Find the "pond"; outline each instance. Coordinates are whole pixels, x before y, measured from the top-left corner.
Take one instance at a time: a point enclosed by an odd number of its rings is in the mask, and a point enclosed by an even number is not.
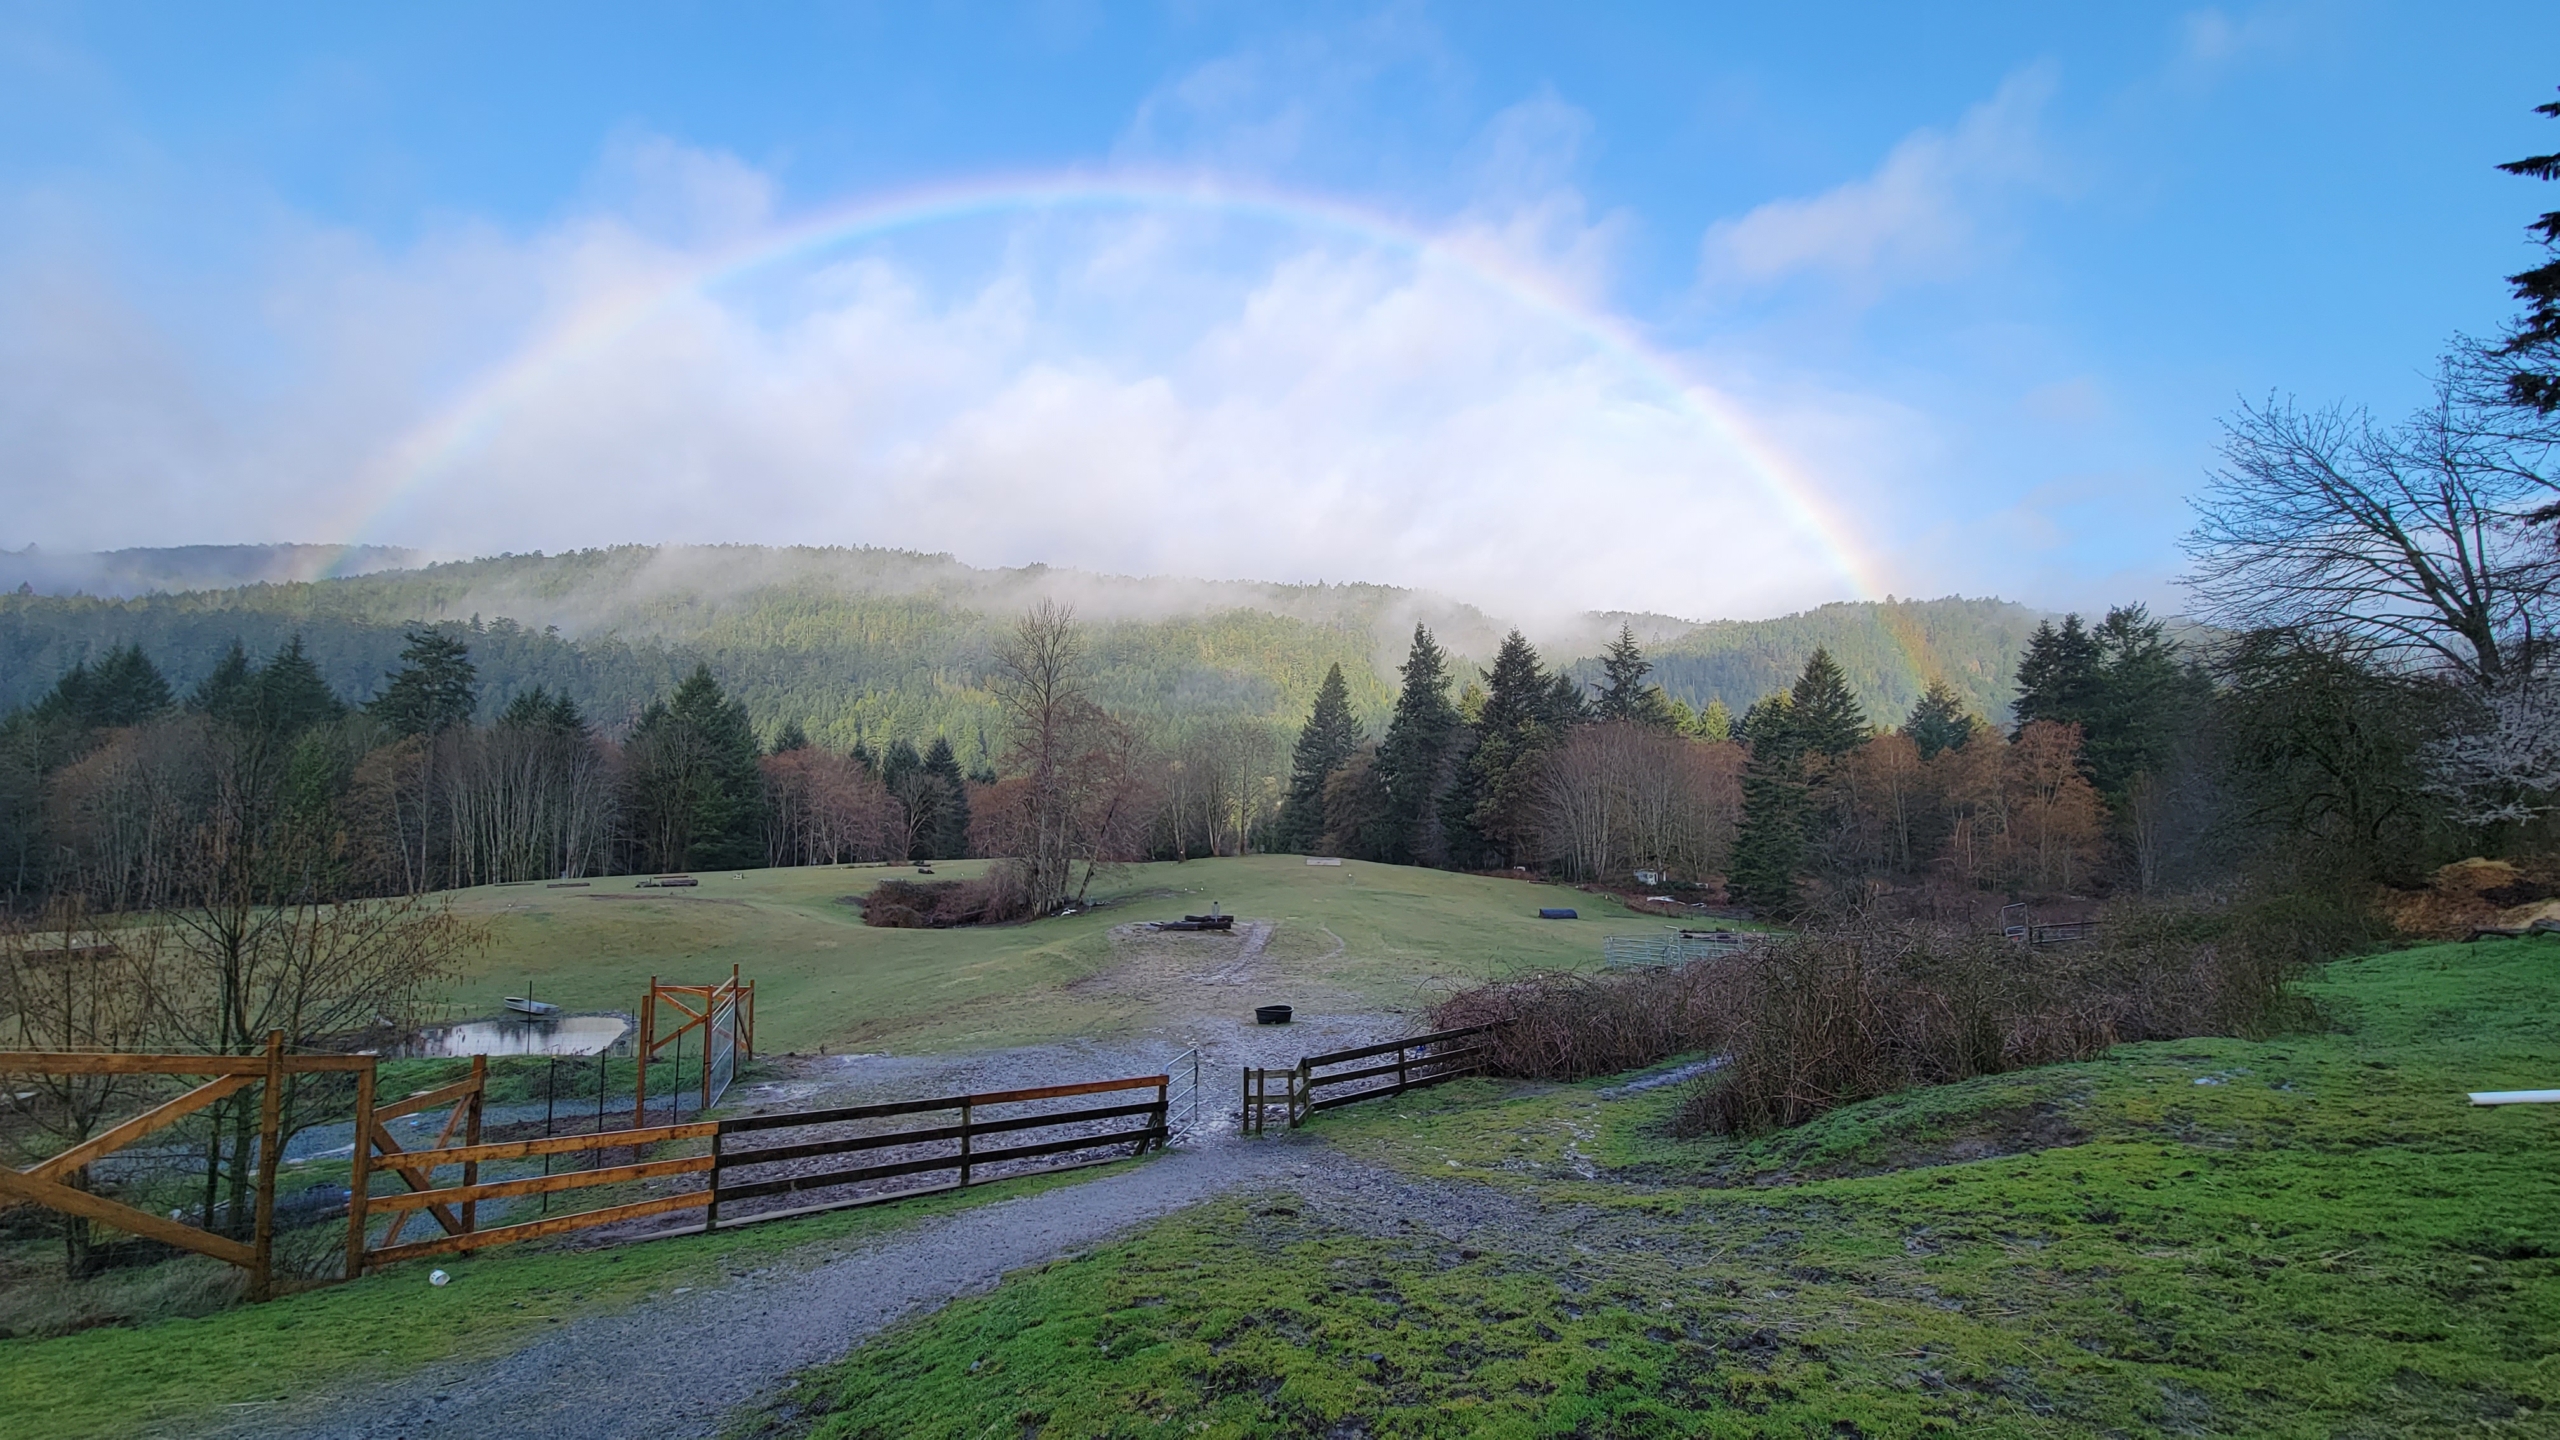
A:
[[[593,1056],[618,1044],[631,1030],[631,1020],[620,1015],[579,1015],[540,1019],[510,1018],[468,1022],[423,1030],[410,1050],[420,1056],[463,1057],[475,1055],[506,1056]]]

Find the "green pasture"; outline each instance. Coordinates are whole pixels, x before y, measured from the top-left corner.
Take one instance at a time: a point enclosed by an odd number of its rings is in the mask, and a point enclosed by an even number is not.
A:
[[[2353,1437],[2560,1434],[2560,1106],[2471,1108],[2465,1090],[2560,1085],[2560,942],[2424,948],[2334,963],[2310,987],[2330,1028],[2262,1043],[2204,1040],[2124,1046],[2106,1058],[1913,1092],[1848,1107],[1798,1130],[1747,1142],[1673,1138],[1677,1086],[1608,1100],[1603,1087],[1469,1083],[1320,1118],[1306,1135],[1457,1202],[1409,1201],[1406,1222],[1349,1231],[1285,1192],[1218,1203],[907,1325],[814,1375],[739,1432],[820,1436],[1278,1436],[2239,1435]]]
[[[872,866],[700,873],[696,889],[636,889],[632,877],[599,878],[583,889],[520,883],[455,892],[456,912],[488,922],[491,944],[467,960],[452,997],[495,1013],[503,996],[526,991],[576,1010],[632,1010],[652,975],[675,984],[726,979],[733,964],[757,983],[758,1049],[769,1053],[850,1047],[907,1051],[973,1049],[1124,1033],[1150,1020],[1144,997],[1074,986],[1113,963],[1110,926],[1207,910],[1280,921],[1268,951],[1283,979],[1251,1000],[1308,1006],[1410,1007],[1427,1003],[1441,986],[1532,966],[1597,966],[1604,934],[1660,932],[1665,920],[1636,914],[1609,898],[1541,884],[1359,862],[1314,867],[1291,855],[1122,866],[1095,884],[1097,910],[1024,924],[935,931],[869,928],[842,898],[913,871]],[[988,861],[937,863],[936,879],[976,876]],[[1539,907],[1578,908],[1579,922],[1539,921]]]
[[[962,1209],[1086,1180],[1114,1168],[1003,1181],[877,1208],[861,1208],[705,1235],[690,1235],[601,1249],[519,1248],[437,1260],[452,1283],[431,1287],[426,1263],[399,1264],[355,1281],[204,1316],[132,1328],[101,1328],[51,1339],[0,1341],[0,1440],[121,1440],[142,1435],[195,1433],[223,1420],[322,1413],[427,1364],[503,1354],[582,1314],[623,1309],[753,1269],[817,1264],[846,1245]]]

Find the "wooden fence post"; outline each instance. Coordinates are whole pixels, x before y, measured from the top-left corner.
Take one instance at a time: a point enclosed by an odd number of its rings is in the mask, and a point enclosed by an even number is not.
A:
[[[265,1301],[271,1297],[275,1195],[280,1129],[283,1031],[271,1030],[267,1035],[260,1116],[258,1169],[256,1181],[253,1259],[249,1296],[252,1301]]]
[[[1169,1076],[1166,1081],[1159,1083],[1157,1100],[1154,1115],[1155,1135],[1153,1143],[1158,1151],[1166,1148],[1169,1135]],[[1139,1153],[1144,1154],[1146,1146],[1142,1145]]]
[[[1252,1088],[1254,1067],[1248,1065],[1242,1068],[1242,1086],[1240,1095],[1239,1134],[1256,1133],[1253,1127],[1253,1103]]]
[[[466,1099],[465,1145],[476,1146],[481,1142],[481,1135],[487,1073],[487,1055],[475,1055],[472,1059],[471,1090]],[[460,1209],[460,1217],[463,1231],[467,1234],[476,1230],[476,1200],[464,1202]],[[478,1183],[478,1162],[474,1160],[463,1164],[463,1185],[470,1186]]]
[[[1289,1098],[1289,1128],[1298,1128],[1311,1113],[1311,1067],[1303,1057],[1300,1064],[1292,1073],[1293,1081]]]
[[[964,1189],[971,1183],[972,1127],[973,1106],[968,1098],[964,1097],[960,1103],[960,1121],[958,1185]]]
[[[362,1273],[366,1233],[369,1221],[367,1212],[373,1146],[376,1065],[370,1063],[357,1072],[355,1139],[349,1184],[348,1231],[344,1279],[353,1281]]]
[[[717,1228],[718,1220],[719,1187],[723,1141],[722,1132],[715,1129],[711,1137],[711,1167],[708,1173],[707,1187],[709,1194],[706,1205],[703,1229],[706,1234]]]
[[[647,1122],[646,1108],[647,1094],[646,1074],[654,1042],[654,1013],[658,984],[657,977],[652,975],[640,1017],[638,1042],[635,1048],[636,1072],[636,1094],[632,1128],[643,1128]]]

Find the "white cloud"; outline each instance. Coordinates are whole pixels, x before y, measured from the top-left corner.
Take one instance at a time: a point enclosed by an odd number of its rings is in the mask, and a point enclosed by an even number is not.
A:
[[[1706,615],[1768,612],[1852,593],[1840,556],[1721,422],[1691,406],[1660,369],[1470,266],[1323,231],[1238,252],[1197,216],[1136,213],[1073,226],[1014,216],[978,271],[914,267],[883,248],[707,291],[678,286],[619,326],[583,328],[602,302],[695,270],[768,212],[770,187],[749,167],[653,142],[626,148],[600,206],[528,235],[464,225],[396,253],[316,229],[286,247],[254,303],[276,381],[249,388],[103,288],[18,280],[0,355],[0,392],[44,409],[44,428],[0,417],[0,483],[12,501],[0,543],[76,546],[271,539],[368,540],[467,554],[643,540],[878,544],[951,551],[970,561],[1232,578],[1371,580],[1433,588],[1525,620],[1599,606]],[[1458,239],[1574,294],[1603,284],[1610,222],[1587,222],[1570,190],[1526,186],[1462,216]],[[1906,418],[1844,398],[1773,389],[1754,401],[1773,435],[1798,436],[1834,471],[1891,474],[1867,460],[1914,448]],[[1550,109],[1521,120],[1570,133],[1572,116]]]
[[[2296,29],[2290,16],[2268,8],[2237,16],[2216,7],[2187,13],[2179,18],[2177,67],[2191,77],[2200,78],[2222,70],[2251,55],[2279,48],[2291,42]]]
[[[1702,246],[1702,275],[1710,285],[1764,284],[1807,274],[1824,276],[1865,294],[1900,280],[1943,280],[1971,269],[2000,244],[1991,221],[2004,197],[2021,186],[2050,185],[2054,171],[2038,134],[2041,112],[2055,86],[2051,68],[2039,64],[2011,76],[1992,97],[1969,110],[1951,132],[1922,128],[1897,143],[1873,173],[1810,197],[1774,200],[1708,230]]]

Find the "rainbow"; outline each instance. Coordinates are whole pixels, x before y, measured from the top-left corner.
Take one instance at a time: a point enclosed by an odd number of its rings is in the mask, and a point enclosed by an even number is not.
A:
[[[1684,377],[1679,366],[1618,317],[1595,310],[1545,277],[1490,248],[1341,201],[1216,180],[1115,173],[1001,177],[924,187],[836,206],[760,233],[744,242],[593,298],[462,392],[450,405],[400,438],[351,490],[345,533],[349,547],[368,541],[384,514],[425,489],[564,374],[645,326],[675,302],[762,270],[898,231],[1001,214],[1076,209],[1184,210],[1256,218],[1408,254],[1420,265],[1444,267],[1582,336],[1720,439],[1771,499],[1825,551],[1843,580],[1863,599],[1886,593],[1878,568],[1813,480],[1713,391]]]

